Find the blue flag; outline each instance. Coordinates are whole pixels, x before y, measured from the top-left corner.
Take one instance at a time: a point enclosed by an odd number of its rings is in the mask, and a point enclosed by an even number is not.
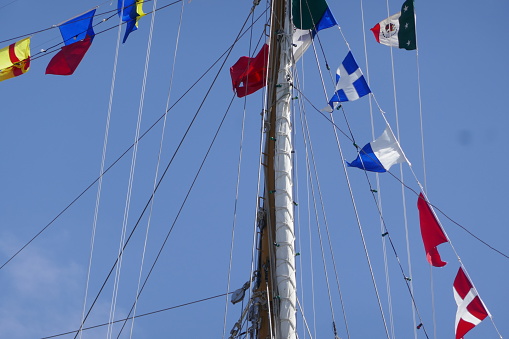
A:
[[[118,13],[121,17],[123,22],[127,22],[125,34],[123,40],[124,44],[128,37],[131,32],[137,30],[138,26],[138,22],[141,17],[145,15],[142,9],[143,0],[118,0]]]
[[[389,126],[388,126],[380,137],[364,146],[359,153],[356,159],[350,163],[346,164],[351,167],[355,167],[369,171],[376,172],[385,172],[389,170],[391,166],[397,163],[408,162],[393,133]]]
[[[372,92],[371,91],[364,77],[350,50],[338,69],[336,75],[336,92],[330,100],[328,110],[331,111],[336,107],[339,102],[343,102],[356,100]]]
[[[79,16],[59,25],[59,28],[65,45],[69,45],[78,41],[84,40],[87,35],[91,38],[95,35],[92,24],[96,9],[94,9],[84,14]]]

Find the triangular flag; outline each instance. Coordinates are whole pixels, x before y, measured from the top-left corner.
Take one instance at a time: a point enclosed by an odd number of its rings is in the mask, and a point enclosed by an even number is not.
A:
[[[406,0],[402,6],[401,12],[395,14],[375,25],[371,30],[379,43],[389,46],[403,48],[407,50],[416,50],[415,18],[413,0]]]
[[[61,75],[72,75],[84,57],[90,46],[95,35],[92,24],[96,9],[94,9],[86,13],[61,24],[59,27],[65,46],[51,59],[46,69],[46,74]]]
[[[268,59],[269,47],[266,43],[254,58],[243,56],[230,68],[230,72],[232,81],[232,85],[238,97],[242,97],[251,94],[264,87],[266,83],[267,61]]]
[[[142,8],[144,0],[118,0],[118,14],[122,17],[122,21],[127,22],[125,34],[123,40],[124,44],[128,37],[131,32],[137,30],[138,26],[138,22],[141,17],[145,15]]]
[[[376,172],[387,172],[393,164],[399,163],[408,162],[392,131],[388,125],[380,137],[364,146],[359,153],[356,159],[350,163],[346,164],[351,167],[355,167],[369,171]]]
[[[16,77],[25,73],[29,70],[30,64],[30,37],[21,40],[1,49],[0,50],[0,81],[6,80],[11,78]]]
[[[477,292],[461,267],[460,267],[453,284],[454,297],[458,307],[455,322],[455,338],[459,339],[463,338],[465,334],[477,325],[490,314],[484,304],[479,297]]]
[[[438,245],[449,241],[448,240],[444,233],[431,208],[422,193],[420,193],[417,204],[419,212],[420,225],[421,233],[426,254],[427,261],[432,265],[436,267],[444,267],[447,263],[442,261],[437,248]]]
[[[371,91],[364,77],[350,50],[338,69],[336,75],[336,92],[330,100],[329,102],[329,106],[326,110],[330,112],[337,106],[339,102],[343,102],[356,100],[372,92]]]

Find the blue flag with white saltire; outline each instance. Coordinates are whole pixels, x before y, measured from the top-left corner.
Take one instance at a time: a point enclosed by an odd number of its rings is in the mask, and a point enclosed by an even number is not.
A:
[[[388,125],[380,137],[364,146],[359,153],[356,159],[350,163],[346,164],[351,167],[355,167],[369,171],[376,172],[385,172],[389,170],[391,166],[397,163],[401,163],[406,162],[410,164],[406,158],[404,153],[389,126]]]
[[[327,110],[331,112],[335,108],[339,105],[337,103],[356,100],[372,92],[371,91],[364,77],[350,50],[340,66],[338,67],[336,75],[336,92],[330,100]]]

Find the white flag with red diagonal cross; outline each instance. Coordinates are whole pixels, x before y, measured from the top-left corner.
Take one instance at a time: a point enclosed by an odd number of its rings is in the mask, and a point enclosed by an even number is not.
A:
[[[478,324],[490,314],[479,297],[475,289],[461,267],[460,267],[453,284],[454,297],[458,306],[458,309],[456,315],[455,327],[456,339],[460,339],[464,337],[464,335]]]

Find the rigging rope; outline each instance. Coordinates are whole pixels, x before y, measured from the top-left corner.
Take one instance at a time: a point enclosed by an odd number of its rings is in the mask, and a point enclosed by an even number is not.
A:
[[[151,223],[151,221],[155,196],[150,203],[150,207],[145,235],[139,272],[136,294],[137,296],[139,291],[142,277],[143,268]],[[144,76],[144,89],[145,87],[145,81],[148,70],[153,35],[153,31],[155,20],[155,11],[157,4],[157,0],[154,0],[153,7],[153,11],[154,13],[151,18],[148,41],[147,45],[146,60]],[[152,190],[153,192],[157,184],[157,179],[159,170],[165,132],[167,116],[166,114],[163,123],[157,161]],[[170,86],[167,97],[166,110],[168,109],[171,90],[171,85],[173,78],[177,48],[176,46],[174,57],[173,67],[171,75]],[[132,319],[129,338],[132,338],[134,327],[134,318]],[[133,317],[136,315],[137,303],[138,299],[136,297],[134,304]],[[178,38],[180,34],[180,24],[179,25],[176,42],[177,47],[178,45]],[[180,23],[181,23],[184,2],[182,2],[182,9],[180,19]]]
[[[112,298],[110,309],[110,323],[114,319],[120,281],[121,271],[123,260],[123,246],[127,232],[127,227],[131,203],[132,189],[134,181],[134,177],[137,160],[138,143],[135,142],[133,149],[130,170],[123,217],[122,227],[119,244],[118,257],[118,262],[116,266],[115,278],[114,280]],[[140,134],[141,124],[143,113],[144,99],[146,87],[146,82],[148,75],[148,63],[150,54],[148,49],[146,57],[140,97],[137,121],[134,141],[138,140]],[[111,338],[112,334],[112,325],[108,326],[107,338]],[[119,34],[118,39],[120,39],[120,30],[122,19],[123,18],[119,17]],[[124,7],[124,0],[122,0],[122,7]],[[119,44],[119,40],[117,40],[117,45]],[[151,43],[149,39],[149,47]]]
[[[505,258],[509,260],[509,255],[497,249],[470,231],[464,226],[458,222],[448,215],[442,210],[428,201],[429,205],[436,209],[438,211],[446,218],[454,224],[459,227],[468,234],[487,247]],[[333,127],[346,137],[349,141],[353,143],[354,141],[349,135],[338,126],[309,100],[304,94],[301,90],[294,86],[294,89],[298,91],[299,95],[306,99],[306,100],[311,107],[326,120],[330,122]],[[400,183],[404,185],[405,188],[413,193],[417,198],[420,193],[411,187],[401,181],[395,174],[390,171],[386,171],[394,179]],[[412,172],[414,177],[417,183],[420,183],[416,175]],[[380,111],[384,113],[381,109]],[[411,168],[411,166],[408,167]]]
[[[389,265],[387,255],[386,241],[385,237],[381,237],[382,249],[383,257],[386,288],[390,327],[392,338],[395,338],[395,334],[394,317],[392,303],[392,292],[389,271]],[[362,23],[363,41],[366,69],[367,83],[371,84],[370,76],[370,72],[365,28],[365,20],[363,0],[360,0],[361,18]],[[373,107],[373,100],[371,95],[368,95],[372,140],[376,140],[375,133]],[[380,214],[383,215],[382,200],[382,193],[379,175],[378,173],[375,174],[376,182],[376,188],[378,196]],[[385,233],[382,218],[380,218],[380,224],[381,234]],[[345,114],[344,114],[346,122],[348,121]],[[366,177],[367,179],[367,173],[365,173]],[[342,110],[344,112],[343,107]],[[352,138],[353,140],[353,133]]]
[[[226,57],[221,65],[204,97],[199,106],[195,114],[168,164],[151,196],[133,229],[128,240],[129,240],[139,223],[154,196],[156,191],[167,172],[177,153],[190,130],[210,93],[222,70],[233,48],[242,35],[250,15],[249,15],[244,22],[236,38],[234,43],[227,52]],[[228,107],[215,134],[200,166],[172,224],[149,271],[139,292],[136,296],[135,300],[138,300],[152,272],[173,229],[183,209],[200,173],[224,122],[233,102],[235,95],[232,98]],[[97,295],[96,300],[99,296],[110,275],[109,274]],[[121,333],[126,323],[124,323],[119,333]],[[129,313],[130,315],[134,307],[134,303]],[[116,264],[116,261],[112,267],[112,271]]]
[[[335,318],[334,311],[330,289],[330,286],[328,274],[325,257],[323,241],[320,227],[320,223],[317,210],[317,203],[315,195],[315,189],[318,190],[318,193],[322,207],[322,212],[326,228],[330,247],[330,238],[328,230],[328,225],[326,219],[318,176],[312,143],[306,116],[304,115],[304,121],[301,123],[304,125],[305,133],[304,138],[307,138],[307,145],[308,143],[310,157],[306,157],[307,169],[309,173],[309,178],[311,189],[311,194],[313,203],[313,207],[319,240],[322,260],[327,288],[330,309],[333,323],[335,323]],[[316,189],[313,184],[313,175],[316,182]],[[305,154],[308,154],[307,150]]]
[[[206,153],[182,203],[162,244],[141,287],[139,292],[136,296],[135,300],[139,299],[140,296],[144,289],[148,280],[152,273],[154,268],[157,263],[168,240],[180,216],[192,190],[196,182],[215,141],[220,131],[232,104],[234,97],[232,97],[229,105],[218,127]],[[127,240],[126,245],[137,227],[148,207],[156,192],[157,191],[153,191],[151,196],[145,206],[139,218]],[[158,182],[156,189],[157,190],[168,170],[178,150],[177,149],[165,169]],[[101,292],[116,264],[116,261],[112,267],[96,298],[97,299]],[[130,316],[134,308],[134,302],[128,315]],[[126,323],[126,322],[125,321],[119,333],[119,337]],[[193,123],[192,121],[187,131],[188,132]],[[180,147],[185,137],[184,136],[179,146]]]
[[[331,245],[330,237],[328,227],[328,223],[326,222],[323,202],[321,196],[321,191],[319,187],[320,195],[320,199],[322,202],[322,209],[325,221],[326,229],[329,242],[329,247],[331,254],[333,265],[333,269],[335,273],[336,283],[340,300],[343,315],[343,319],[345,326],[345,330],[349,339],[350,335],[343,297],[341,291],[338,274],[337,272],[333,249]],[[324,81],[323,75],[315,45],[313,39],[312,43],[315,60],[317,64],[323,92],[326,99],[327,97],[326,89]],[[328,65],[327,59],[320,39],[318,37],[318,42],[321,48],[321,51],[324,58],[331,82],[333,83],[334,81]],[[307,119],[305,113],[303,119],[306,123],[307,127]],[[333,325],[335,324],[334,313],[332,310],[333,320]],[[337,132],[333,132],[335,133],[336,140],[338,140]],[[311,152],[313,154],[311,145],[310,144]],[[316,164],[315,167],[315,173],[317,173],[316,170]],[[315,174],[317,179],[318,180],[317,174]],[[334,326],[334,333],[336,330]],[[311,140],[310,136],[307,137]],[[333,334],[336,336],[336,333]],[[349,124],[348,127],[350,129]],[[309,136],[309,129],[308,134]]]
[[[233,213],[233,217],[231,233],[231,237],[229,257],[229,262],[227,276],[226,296],[225,301],[223,321],[223,329],[222,338],[225,339],[226,332],[228,309],[229,302],[228,301],[228,294],[230,291],[231,273],[233,258],[233,254],[235,239],[235,231],[237,224],[237,212],[239,193],[243,148],[245,128],[247,96],[244,99],[243,111],[239,144],[239,153],[237,167],[237,178],[235,188],[235,195]],[[250,13],[252,22],[251,23],[249,43],[249,56],[252,52],[252,44],[254,13],[255,5],[252,6]],[[249,69],[250,58],[247,67]],[[246,81],[246,84],[249,80],[249,75]]]
[[[113,321],[113,323],[117,323],[147,316],[175,309],[211,300],[225,296],[225,294],[220,294],[215,296],[193,301],[186,303],[158,310],[142,314]],[[87,327],[76,330],[58,334],[47,336],[40,339],[49,339],[71,334],[78,332],[97,328],[107,326],[111,323],[107,322],[109,323],[105,323]]]
[[[80,14],[70,18],[59,24],[56,24],[49,27],[14,37],[6,39],[0,41],[0,44],[6,42],[38,34],[39,33],[53,29],[58,27],[70,20],[80,15]],[[105,15],[110,13],[114,13],[114,14],[92,26],[94,27],[103,22],[104,22],[117,15],[118,10],[117,8],[112,10],[106,11],[102,13],[97,13],[93,16],[97,17]],[[169,4],[161,7],[160,9],[165,8],[176,3],[183,1],[184,0],[177,0]],[[93,9],[99,8],[106,3],[110,3],[110,0],[102,3],[92,8]],[[155,0],[144,0],[144,4],[150,2]],[[123,5],[121,9],[126,9]],[[144,14],[149,14],[153,12],[149,12]],[[19,0],[15,0],[10,3],[17,1]],[[87,20],[87,18],[81,20]],[[0,8],[6,7],[4,6]],[[113,28],[117,26],[115,25]]]
[[[97,192],[93,219],[91,241],[91,246],[88,265],[84,300],[81,321],[84,321],[90,278],[92,264],[97,223],[102,189],[102,184],[103,178],[101,174],[104,172],[105,163],[111,117],[112,107],[114,92],[117,67],[120,42],[120,37],[121,27],[119,23],[118,28],[118,33],[114,60],[113,71],[110,88],[110,94],[109,98],[105,131],[103,145]],[[81,339],[82,335],[80,330],[79,335]]]
[[[414,5],[415,19],[416,41],[416,59],[417,81],[418,96],[419,112],[419,119],[421,142],[421,151],[423,171],[423,177],[424,185],[423,190],[426,195],[427,193],[427,177],[425,155],[424,133],[423,118],[422,102],[421,87],[420,75],[419,52],[419,47],[417,37],[418,37],[417,28],[418,30],[417,19],[417,12]],[[431,295],[432,311],[432,315],[434,334],[434,338],[436,339],[437,337],[436,312],[435,314],[435,294],[433,278],[433,273],[432,266],[430,266],[430,285]]]
[[[95,179],[80,193],[38,232],[11,256],[0,266],[0,270],[4,268],[8,264],[28,246],[45,231],[85,194],[91,188],[112,168],[133,148],[135,144],[141,141],[160,121],[164,119],[168,112],[172,110],[177,105],[215,66],[224,56],[228,54],[233,47],[246,32],[245,30],[236,40],[233,45],[229,46],[225,52],[219,56],[193,84],[176,100],[174,104],[140,135],[140,137],[109,165],[100,176]],[[258,21],[265,12],[257,18],[255,22]]]

